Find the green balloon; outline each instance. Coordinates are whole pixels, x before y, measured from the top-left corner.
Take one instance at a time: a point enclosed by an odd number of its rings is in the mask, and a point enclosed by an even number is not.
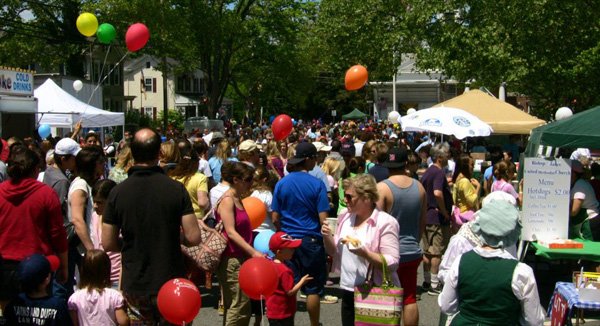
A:
[[[112,25],[108,23],[104,23],[99,26],[96,34],[97,34],[98,41],[104,44],[109,44],[115,39],[116,35],[116,31],[113,25]]]

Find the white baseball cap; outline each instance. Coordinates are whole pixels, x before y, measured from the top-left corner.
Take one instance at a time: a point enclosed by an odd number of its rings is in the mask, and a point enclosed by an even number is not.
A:
[[[76,156],[81,149],[80,145],[77,142],[70,138],[63,138],[56,144],[54,152],[55,155],[71,155]]]

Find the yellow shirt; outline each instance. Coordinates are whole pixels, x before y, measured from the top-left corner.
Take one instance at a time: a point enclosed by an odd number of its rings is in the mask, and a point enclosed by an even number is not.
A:
[[[476,193],[476,189],[472,184],[468,178],[462,177],[462,174],[455,183],[453,190],[453,196],[454,204],[459,208],[461,213],[465,212],[469,210],[476,210],[478,202],[478,194]]]
[[[204,215],[204,211],[200,207],[198,201],[198,192],[201,191],[208,193],[208,188],[207,177],[203,174],[198,172],[191,177],[184,185],[190,197],[195,214],[197,218],[202,218]],[[183,183],[184,178],[172,178],[175,180]]]

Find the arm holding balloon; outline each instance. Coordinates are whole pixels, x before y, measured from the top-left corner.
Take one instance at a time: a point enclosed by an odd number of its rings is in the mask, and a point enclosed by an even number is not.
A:
[[[235,215],[234,210],[236,209],[234,201],[231,196],[224,196],[218,206],[217,210],[223,222],[223,225],[229,239],[229,241],[233,242],[236,246],[245,251],[248,256],[253,257],[264,257],[264,255],[255,249],[242,238],[235,228]]]

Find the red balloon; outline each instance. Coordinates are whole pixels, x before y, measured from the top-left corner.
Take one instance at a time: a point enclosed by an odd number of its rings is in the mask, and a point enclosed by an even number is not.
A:
[[[346,73],[345,78],[345,86],[347,90],[357,90],[363,87],[367,83],[368,79],[368,74],[367,70],[364,66],[360,65],[355,65],[350,68]]]
[[[266,204],[259,199],[255,197],[247,197],[241,200],[245,210],[250,220],[251,226],[253,230],[260,226],[264,222],[267,212]]]
[[[129,27],[126,33],[125,38],[126,45],[129,51],[135,52],[141,49],[145,46],[148,41],[150,37],[150,33],[148,28],[144,24],[140,23],[135,23]]]
[[[59,258],[55,255],[48,255],[50,256],[46,256],[46,257],[50,264],[51,271],[55,272],[56,271],[57,271],[60,266],[60,262]]]
[[[281,114],[275,118],[272,124],[271,128],[273,132],[274,138],[277,142],[278,141],[285,139],[291,132],[293,128],[293,123],[291,117],[285,114]]]
[[[239,273],[239,281],[240,287],[245,294],[249,297],[256,300],[261,300],[261,295],[264,297],[271,295],[276,290],[278,282],[277,271],[273,262],[265,258],[254,257],[244,262],[241,267]]]
[[[162,316],[169,322],[177,325],[190,324],[198,314],[201,306],[201,296],[199,291],[195,284],[186,279],[180,278],[176,278],[168,281],[159,289],[157,300],[157,305]]]

